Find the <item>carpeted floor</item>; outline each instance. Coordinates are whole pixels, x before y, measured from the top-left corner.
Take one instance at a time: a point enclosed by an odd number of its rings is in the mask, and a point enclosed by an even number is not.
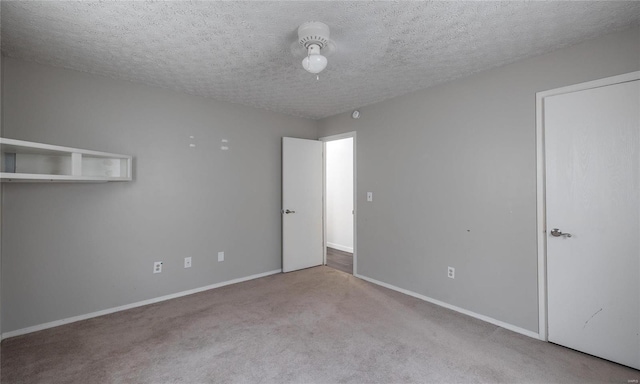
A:
[[[1,383],[361,383],[441,383],[516,382],[555,383],[613,382],[627,383],[640,377],[640,372],[555,345],[538,341],[469,317],[369,283],[328,267],[318,267],[307,270],[276,275],[5,340],[1,346]]]

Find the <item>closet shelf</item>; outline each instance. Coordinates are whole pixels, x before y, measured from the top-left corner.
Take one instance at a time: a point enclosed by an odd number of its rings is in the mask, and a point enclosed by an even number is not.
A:
[[[5,138],[0,138],[0,182],[93,182],[132,181],[132,156],[59,146]]]

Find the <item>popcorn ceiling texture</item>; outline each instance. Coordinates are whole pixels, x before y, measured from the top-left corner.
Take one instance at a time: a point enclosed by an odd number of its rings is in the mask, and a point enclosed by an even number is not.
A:
[[[638,25],[640,17],[640,2],[274,2],[10,2],[2,1],[2,52],[11,57],[169,88],[179,91],[313,119],[318,119],[377,102],[612,32]],[[319,81],[301,67],[301,57],[291,53],[300,23],[312,20],[327,23],[337,47]]]

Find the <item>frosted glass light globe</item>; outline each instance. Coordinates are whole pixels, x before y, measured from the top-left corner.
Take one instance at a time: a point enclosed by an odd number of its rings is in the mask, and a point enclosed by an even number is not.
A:
[[[315,74],[319,73],[326,68],[327,64],[327,59],[325,56],[318,54],[313,54],[303,59],[302,64],[303,68],[309,72]]]

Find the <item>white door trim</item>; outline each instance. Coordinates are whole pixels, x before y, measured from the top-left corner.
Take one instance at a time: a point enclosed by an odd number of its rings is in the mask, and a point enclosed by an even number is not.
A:
[[[326,253],[327,243],[326,232],[327,234],[326,219],[326,142],[349,138],[353,138],[353,207],[354,211],[353,220],[353,275],[356,276],[357,272],[357,212],[357,160],[356,131],[346,133],[323,137],[319,138],[320,141],[324,142],[323,147],[323,245],[323,262],[326,266]]]
[[[537,174],[537,190],[536,194],[537,204],[537,213],[536,217],[537,225],[538,285],[539,323],[538,329],[539,339],[544,341],[548,341],[547,320],[547,281],[546,258],[546,196],[545,173],[544,128],[544,99],[547,97],[590,89],[637,80],[640,80],[640,71],[620,75],[601,79],[555,89],[536,93],[536,152]]]

